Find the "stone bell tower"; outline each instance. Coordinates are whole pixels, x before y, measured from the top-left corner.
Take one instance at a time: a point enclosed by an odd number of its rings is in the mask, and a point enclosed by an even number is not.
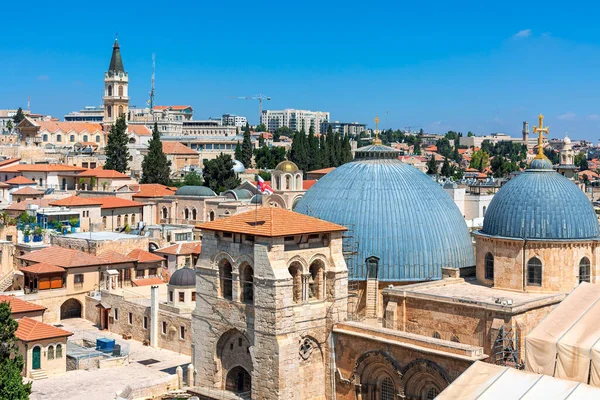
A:
[[[128,106],[129,102],[128,91],[128,75],[124,69],[120,51],[120,47],[117,38],[114,43],[110,64],[108,70],[105,74],[104,81],[104,94],[103,98],[104,104],[104,109],[103,128],[107,132],[121,114],[128,115]]]

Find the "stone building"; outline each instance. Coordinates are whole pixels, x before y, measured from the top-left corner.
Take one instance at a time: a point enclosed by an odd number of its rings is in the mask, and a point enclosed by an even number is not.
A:
[[[563,145],[559,153],[559,164],[557,168],[557,172],[566,177],[572,180],[574,179],[577,172],[578,168],[574,163],[575,154],[572,147],[572,143],[569,137],[566,135],[563,141]]]
[[[334,324],[346,318],[347,302],[346,294],[347,272],[341,245],[344,227],[278,208],[260,208],[255,212],[248,212],[202,224],[203,246],[196,268],[198,276],[196,309],[192,315],[192,322],[196,391],[201,394],[222,390],[231,391],[257,399],[318,399],[331,398],[333,389],[330,371],[326,368],[331,355],[329,337]]]

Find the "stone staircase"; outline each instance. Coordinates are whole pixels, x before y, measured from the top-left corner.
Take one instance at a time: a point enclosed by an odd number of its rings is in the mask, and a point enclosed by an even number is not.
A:
[[[0,280],[0,292],[3,292],[7,290],[13,283],[13,276],[15,274],[11,271]]]
[[[45,371],[41,369],[36,369],[38,370],[32,370],[30,374],[32,379],[34,380],[38,380],[47,379],[48,377]]]
[[[370,318],[377,318],[378,292],[378,279],[368,279],[366,287],[366,300],[365,317]]]

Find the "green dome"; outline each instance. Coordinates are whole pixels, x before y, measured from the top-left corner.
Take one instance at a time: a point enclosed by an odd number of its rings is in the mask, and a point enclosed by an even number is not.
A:
[[[210,188],[203,186],[182,186],[176,191],[175,195],[184,196],[207,197],[215,197],[216,195]]]

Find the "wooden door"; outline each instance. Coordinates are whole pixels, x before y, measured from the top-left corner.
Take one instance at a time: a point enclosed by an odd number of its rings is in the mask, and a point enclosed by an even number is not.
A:
[[[38,345],[33,348],[32,355],[32,369],[36,370],[41,368],[41,349]]]

